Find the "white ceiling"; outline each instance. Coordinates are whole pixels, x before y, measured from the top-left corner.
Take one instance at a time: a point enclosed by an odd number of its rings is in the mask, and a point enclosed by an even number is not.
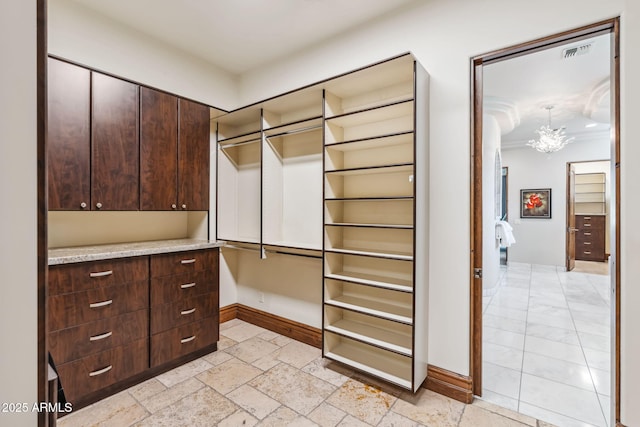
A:
[[[181,50],[188,52],[233,74],[239,74],[267,63],[297,52],[394,11],[417,0],[74,0],[75,2]]]
[[[565,126],[567,135],[575,136],[575,142],[588,139],[595,134],[601,134],[608,131],[610,122],[610,93],[609,89],[610,69],[610,34],[596,37],[499,62],[485,66],[483,70],[483,77],[485,101],[485,111],[494,113],[503,131],[502,143],[504,148],[520,145],[537,136],[535,130],[548,122],[548,111],[544,106],[553,106],[551,113],[551,127],[556,128]],[[580,46],[590,44],[589,53],[564,59],[562,53],[564,49]],[[586,128],[590,123],[593,127]]]

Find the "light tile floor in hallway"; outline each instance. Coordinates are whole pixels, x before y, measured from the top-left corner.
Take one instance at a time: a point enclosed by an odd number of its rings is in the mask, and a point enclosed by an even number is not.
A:
[[[57,422],[60,427],[95,426],[171,426],[349,426],[425,426],[494,427],[551,426],[546,423],[481,400],[467,405],[424,389],[414,395],[386,384],[378,383],[321,357],[320,350],[236,319],[221,325],[221,338],[218,351],[177,368],[62,418]]]
[[[564,268],[511,262],[508,267],[502,267],[501,281],[493,295],[484,297],[483,322],[483,399],[511,409],[564,427],[585,426],[607,427],[610,416],[610,279],[608,275],[577,272],[566,272]]]

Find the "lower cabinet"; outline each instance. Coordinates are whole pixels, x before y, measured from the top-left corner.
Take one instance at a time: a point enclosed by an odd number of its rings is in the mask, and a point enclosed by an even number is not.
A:
[[[77,406],[83,406],[107,395],[100,390],[120,383],[124,386],[171,368],[188,359],[190,354],[209,348],[213,349],[219,338],[218,248],[211,249],[51,266],[49,272],[48,320],[47,324],[49,349],[58,370],[60,381],[68,401]]]

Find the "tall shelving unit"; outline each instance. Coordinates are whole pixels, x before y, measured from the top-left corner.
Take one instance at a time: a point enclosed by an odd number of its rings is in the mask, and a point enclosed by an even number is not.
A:
[[[583,173],[575,175],[575,210],[576,214],[597,214],[602,215],[606,214],[606,177],[605,173]]]
[[[428,75],[411,55],[405,55],[330,81],[325,85],[324,214],[324,287],[323,312],[323,355],[413,391],[417,390],[427,377],[427,343],[428,275],[426,269],[428,254],[428,213],[427,209],[428,171],[427,117]]]
[[[304,285],[289,272],[275,271],[272,263],[245,257],[246,267],[237,270],[260,269],[260,274],[243,275],[245,295],[250,299],[260,292],[270,292],[269,284],[284,282],[282,275],[299,291],[301,285],[318,286],[323,283],[322,311],[323,351],[324,356],[415,392],[425,380],[427,372],[428,294],[428,75],[410,53],[279,96],[230,113],[217,119],[218,165],[218,222],[217,239],[230,241],[232,248],[258,249],[263,259],[271,252],[322,259],[322,277],[313,261],[300,261],[299,270],[304,276]]]

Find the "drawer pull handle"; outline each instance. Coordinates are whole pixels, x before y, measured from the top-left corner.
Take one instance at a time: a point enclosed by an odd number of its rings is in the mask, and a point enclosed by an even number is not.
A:
[[[194,335],[193,335],[190,337],[181,339],[181,343],[184,344],[189,342],[195,340],[196,336]]]
[[[196,310],[196,308],[191,308],[193,309],[185,310],[181,311],[181,315],[188,315],[194,313]]]
[[[584,245],[591,245],[591,242],[584,242]]]
[[[94,303],[90,303],[89,306],[91,308],[97,308],[107,306],[111,304],[112,304],[113,301],[111,300],[107,300],[105,301]]]
[[[102,369],[94,371],[89,373],[89,376],[92,377],[100,375],[105,373],[111,370],[112,369],[112,365],[110,365]]]
[[[591,227],[591,224],[582,224],[586,227]]]
[[[196,283],[194,282],[190,283],[180,285],[181,289],[186,289],[196,286]]]
[[[589,215],[588,217],[586,216],[583,218],[586,220],[590,220],[591,218]]]
[[[591,254],[591,251],[584,251],[584,254]]]
[[[112,331],[110,331],[108,332],[103,334],[92,336],[88,339],[91,341],[98,341],[109,337],[112,335]]]
[[[585,236],[589,236],[592,234],[589,232],[585,232],[584,234]]]
[[[91,278],[101,277],[108,276],[113,274],[113,271],[111,270],[106,270],[108,271],[96,272],[91,272],[90,275]]]
[[[181,260],[181,264],[191,264],[196,262],[196,259],[194,258],[190,259],[187,259]]]

